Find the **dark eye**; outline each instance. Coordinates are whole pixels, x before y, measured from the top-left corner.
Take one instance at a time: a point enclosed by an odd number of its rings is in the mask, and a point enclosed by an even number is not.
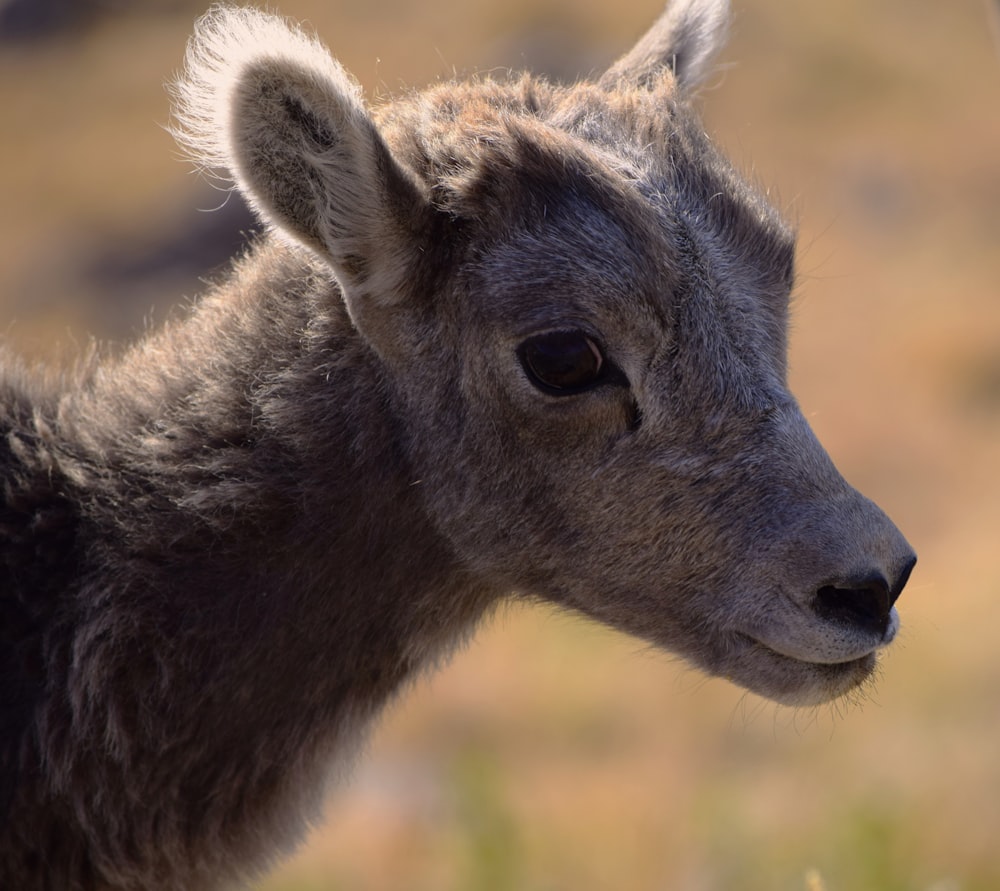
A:
[[[595,385],[604,378],[608,364],[600,348],[594,340],[580,331],[571,330],[545,333],[529,338],[518,347],[517,354],[530,380],[540,389],[560,395],[581,391]]]

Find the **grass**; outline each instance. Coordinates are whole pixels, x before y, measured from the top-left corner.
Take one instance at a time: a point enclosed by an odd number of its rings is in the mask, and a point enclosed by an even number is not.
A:
[[[800,225],[800,270],[791,355],[792,385],[818,434],[848,478],[888,509],[914,543],[922,560],[901,603],[904,627],[872,699],[861,707],[796,714],[759,702],[722,682],[701,679],[632,640],[544,610],[512,609],[439,675],[422,682],[387,717],[351,784],[330,803],[328,821],[295,858],[260,885],[262,891],[468,891],[594,889],[697,891],[983,891],[1000,887],[1000,760],[996,755],[1000,729],[1000,570],[995,559],[1000,520],[1000,259],[999,60],[977,4],[849,0],[836,4],[792,4],[782,0],[736,0],[735,38],[704,98],[708,126]],[[79,41],[0,54],[0,288],[13,342],[42,354],[91,330],[104,334],[125,311],[147,314],[146,293],[116,303],[81,273],[95,246],[152,239],[190,204],[206,205],[163,130],[168,104],[160,84],[179,64],[190,17],[121,16]],[[313,21],[371,94],[469,69],[519,64],[532,27],[565,28],[590,67],[604,64],[652,19],[658,3],[489,2],[336,4],[283,0],[284,12]],[[198,285],[153,283],[179,296]]]

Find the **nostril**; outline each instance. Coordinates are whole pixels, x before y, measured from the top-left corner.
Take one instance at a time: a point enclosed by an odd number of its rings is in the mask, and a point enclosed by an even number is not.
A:
[[[816,597],[816,609],[821,616],[829,620],[862,628],[884,636],[888,628],[892,603],[888,582],[879,575],[860,580],[845,581],[835,585],[827,585],[818,589]]]

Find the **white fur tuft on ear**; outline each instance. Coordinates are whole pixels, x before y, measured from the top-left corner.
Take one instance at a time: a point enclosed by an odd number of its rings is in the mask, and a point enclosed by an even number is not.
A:
[[[649,85],[664,68],[672,70],[681,88],[688,91],[696,86],[706,75],[712,58],[724,42],[730,15],[729,0],[673,0],[656,22],[631,50],[610,68],[599,82],[609,89],[621,84],[638,86]]]
[[[279,18],[254,9],[214,8],[199,21],[187,53],[185,70],[173,88],[176,106],[172,131],[199,164],[233,180],[261,217],[281,234],[309,248],[331,264],[357,321],[363,311],[363,299],[392,303],[405,289],[410,261],[420,249],[414,240],[430,208],[412,175],[395,160],[362,99],[360,89],[320,42]]]
[[[188,44],[183,71],[169,89],[175,102],[170,131],[199,166],[225,178],[238,180],[233,140],[233,109],[236,90],[247,69],[271,62],[292,62],[320,77],[328,78],[344,96],[353,98],[359,110],[363,109],[360,88],[333,58],[325,46],[285,19],[253,8],[238,8],[220,5],[212,8],[197,21],[194,34]]]

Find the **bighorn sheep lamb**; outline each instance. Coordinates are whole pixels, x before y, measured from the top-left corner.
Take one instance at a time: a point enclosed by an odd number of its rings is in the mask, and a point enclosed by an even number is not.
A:
[[[728,20],[726,0],[676,0],[637,45],[598,79],[563,87],[527,75],[439,85],[369,109],[356,85],[315,39],[259,10],[215,8],[199,22],[177,90],[176,130],[201,164],[229,174],[270,229],[217,287],[178,319],[114,358],[95,359],[70,380],[40,380],[7,355],[0,380],[0,536],[0,888],[13,890],[210,889],[256,874],[300,836],[331,762],[343,764],[357,738],[403,682],[450,650],[503,597],[538,597],[639,636],[780,703],[819,703],[863,684],[899,627],[894,604],[916,558],[884,513],[846,484],[814,437],[786,386],[786,322],[794,259],[794,236],[760,194],[743,182],[707,139],[688,101]]]

